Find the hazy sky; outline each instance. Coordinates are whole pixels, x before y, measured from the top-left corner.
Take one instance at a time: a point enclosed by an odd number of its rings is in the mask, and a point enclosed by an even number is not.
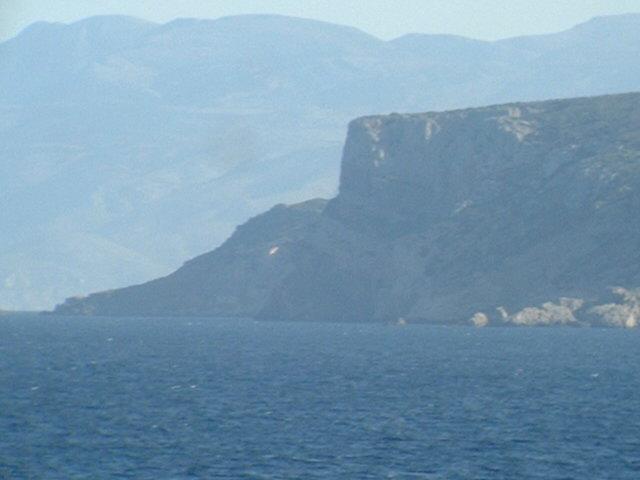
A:
[[[357,27],[382,38],[392,38],[410,32],[433,33],[450,33],[484,39],[495,39],[518,35],[559,31],[598,15],[640,12],[640,0],[392,0],[362,0],[356,1],[338,0],[0,0],[0,41],[12,37],[29,24],[39,20],[69,22],[93,15],[108,14],[126,14],[164,23],[177,17],[216,18],[222,16],[252,13],[272,13],[313,18]]]

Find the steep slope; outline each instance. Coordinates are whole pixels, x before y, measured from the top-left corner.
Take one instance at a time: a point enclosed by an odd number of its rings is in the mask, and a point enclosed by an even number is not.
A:
[[[94,296],[90,303],[81,297],[69,299],[64,307],[75,313],[109,315],[188,315],[251,316],[265,304],[272,291],[294,267],[295,256],[291,254],[288,247],[303,239],[320,217],[327,201],[318,199],[291,206],[278,205],[267,212],[254,218],[244,225],[238,228],[228,241],[214,251],[192,259],[171,275],[145,284]]]
[[[334,196],[338,185],[340,151],[344,126],[350,119],[371,113],[440,110],[514,101],[640,90],[640,16],[603,17],[558,34],[488,42],[443,35],[410,35],[386,42],[349,27],[289,17],[253,15],[210,20],[183,19],[161,25],[126,17],[95,17],[68,25],[38,23],[0,46],[0,215],[0,305],[10,309],[49,308],[67,296],[141,282],[170,273],[186,259],[219,245],[236,225],[278,203],[296,203],[308,198]]]
[[[364,117],[351,122],[344,150],[339,194],[321,210],[295,207],[270,212],[247,223],[217,251],[194,260],[170,277],[148,284],[71,300],[57,308],[58,313],[169,315],[244,315],[275,319],[342,321],[390,321],[401,317],[414,321],[465,323],[477,310],[493,312],[501,305],[512,311],[565,297],[580,298],[562,305],[592,304],[607,298],[609,286],[635,287],[640,284],[640,150],[640,94],[632,94],[531,103],[520,103],[440,113]],[[294,227],[279,222],[283,213],[295,218]],[[244,305],[241,311],[224,305]]]

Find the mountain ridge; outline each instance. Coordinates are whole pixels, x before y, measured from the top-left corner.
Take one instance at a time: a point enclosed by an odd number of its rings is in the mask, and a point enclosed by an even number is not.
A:
[[[385,40],[354,26],[309,18],[288,15],[270,14],[248,14],[230,15],[213,18],[185,17],[178,17],[167,22],[161,23],[129,15],[96,15],[69,22],[51,21],[37,21],[30,24],[25,27],[15,35],[0,42],[0,45],[14,40],[26,33],[35,30],[50,27],[71,27],[75,28],[94,24],[105,25],[108,21],[112,26],[116,23],[134,25],[151,25],[159,27],[194,24],[207,25],[213,25],[219,22],[239,22],[243,20],[257,21],[264,20],[283,22],[293,21],[297,23],[334,28],[350,31],[355,31],[383,42],[393,42],[408,37],[420,37],[449,38],[484,43],[498,43],[516,40],[553,36],[574,30],[588,30],[594,26],[609,25],[630,25],[635,28],[635,23],[640,21],[640,13],[632,12],[623,14],[603,15],[596,16],[565,29],[547,33],[520,35],[491,40],[479,39],[458,34],[438,33],[410,32]]]

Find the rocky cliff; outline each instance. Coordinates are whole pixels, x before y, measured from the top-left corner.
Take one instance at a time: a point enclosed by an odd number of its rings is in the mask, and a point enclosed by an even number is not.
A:
[[[619,95],[532,103],[519,103],[439,113],[362,117],[350,123],[343,156],[339,195],[327,203],[319,200],[289,207],[279,206],[245,224],[219,249],[190,261],[170,276],[142,285],[68,300],[55,311],[66,314],[147,315],[237,315],[290,320],[389,321],[467,322],[475,312],[486,312],[489,320],[500,306],[503,319],[522,318],[506,313],[566,297],[557,307],[571,312],[606,299],[611,286],[640,286],[640,94]]]

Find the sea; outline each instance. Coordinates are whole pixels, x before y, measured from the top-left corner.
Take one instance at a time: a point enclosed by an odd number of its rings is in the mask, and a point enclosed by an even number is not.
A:
[[[0,479],[455,479],[636,480],[640,478],[640,331],[585,328],[484,328],[406,325],[257,322],[252,320],[203,318],[95,318],[17,315],[0,317]]]

